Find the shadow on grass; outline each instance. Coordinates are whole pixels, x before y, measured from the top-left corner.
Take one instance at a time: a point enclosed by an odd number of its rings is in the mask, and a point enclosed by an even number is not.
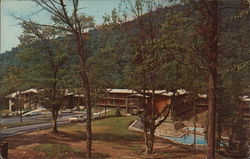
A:
[[[80,142],[84,140],[80,138],[68,133],[60,132],[60,134],[59,135],[55,135],[48,133],[44,134],[32,135],[23,135],[6,139],[5,141],[8,141],[9,145],[9,149],[14,150],[19,147],[23,147],[26,146],[31,145],[31,147],[26,147],[27,150],[34,154],[36,154],[36,152],[41,152],[45,153],[47,158],[79,158],[84,159],[86,155],[85,149],[81,149],[74,147],[72,147],[66,143],[66,144],[63,142]],[[102,159],[110,157],[108,154],[102,153],[92,152],[93,158],[98,159]],[[18,154],[14,154],[12,155],[16,155]],[[22,158],[21,155],[20,158]]]
[[[61,131],[60,130],[58,135],[54,135],[50,133],[38,134],[31,135],[29,134],[24,134],[19,136],[8,138],[4,140],[10,143],[9,144],[10,149],[14,149],[18,147],[19,146],[23,146],[38,143],[40,144],[49,143],[53,144],[63,142],[79,142],[86,141],[86,132],[81,131],[77,131],[74,133],[72,133]],[[108,132],[93,132],[93,140],[99,140],[111,142],[127,142],[140,141],[142,137],[138,134],[123,134]]]
[[[52,140],[52,139],[49,134],[32,135],[28,135],[24,134],[25,135],[22,135],[14,137],[4,139],[5,142],[6,140],[9,144],[9,148],[11,149],[15,149],[20,146],[23,146],[33,144],[40,143],[38,144],[51,143],[57,143],[56,141]]]
[[[42,149],[38,149],[34,150],[32,147],[40,146],[45,145],[65,145],[69,147],[69,143],[78,143],[83,144],[80,142],[86,141],[86,131],[80,127],[84,125],[79,124],[75,125],[68,126],[64,128],[60,128],[61,130],[58,135],[53,135],[47,131],[29,134],[25,134],[14,137],[4,139],[9,142],[9,149],[15,150],[17,147],[31,146],[31,150],[28,151],[33,150],[32,153],[37,151],[45,153],[48,156],[51,149],[56,147]],[[141,149],[133,145],[129,146],[129,142],[135,142],[141,140],[141,135],[138,133],[134,133],[127,130],[128,121],[122,122],[120,118],[116,118],[114,122],[113,119],[107,119],[103,121],[100,125],[105,127],[103,130],[98,128],[98,132],[93,131],[93,141],[103,141],[117,143],[121,145],[120,149],[127,149],[131,147],[130,149],[136,150]],[[84,158],[86,154],[85,153],[83,148],[82,151],[76,151],[68,152],[65,148],[65,151],[59,151],[56,156],[63,155],[63,158]],[[110,157],[106,154],[93,152],[93,157],[98,159]],[[110,122],[114,124],[113,128],[109,126]],[[27,147],[25,147],[25,149],[30,149]]]
[[[95,159],[103,159],[111,157],[110,156],[106,154],[98,153],[93,152],[92,154],[92,158]],[[82,153],[81,155],[82,159],[85,159],[86,157],[86,153]]]
[[[86,152],[84,152],[77,148],[73,148],[66,144],[39,144],[41,145],[34,146],[32,149],[38,152],[42,152],[45,153],[48,158],[70,158],[74,157],[79,158],[86,158]],[[99,159],[97,158],[103,159],[109,157],[111,157],[110,156],[106,154],[93,152],[92,154],[93,158]]]
[[[104,141],[119,142],[126,141],[130,142],[135,141],[140,141],[142,138],[140,134],[133,133],[131,134],[123,134],[107,132],[93,132],[93,140],[100,140]],[[63,141],[69,141],[73,142],[84,141],[86,140],[86,132],[81,131],[77,131],[73,134],[66,132],[60,132],[59,136],[63,137]]]
[[[69,133],[60,131],[58,132],[60,133],[55,135],[49,132],[47,132],[40,134],[24,134],[13,137],[6,138],[2,141],[7,141],[9,144],[9,149],[15,149],[20,146],[22,146],[34,144],[55,144],[63,142],[79,142],[83,141],[83,137],[80,137],[76,135]]]
[[[127,141],[129,142],[134,141],[140,141],[141,139],[142,138],[138,135],[134,134],[116,134],[108,133],[102,132],[104,133],[94,133],[93,136],[93,140],[97,140],[110,141],[114,142],[118,141],[116,142]]]

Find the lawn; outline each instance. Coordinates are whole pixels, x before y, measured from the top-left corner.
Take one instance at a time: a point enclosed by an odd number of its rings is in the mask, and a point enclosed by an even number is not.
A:
[[[10,109],[4,109],[0,108],[0,116],[3,114],[11,112],[8,110]]]
[[[158,159],[170,159],[172,158],[189,159],[191,155],[193,159],[201,159],[205,158],[204,152],[200,151],[194,151],[191,147],[173,143],[167,140],[156,139],[155,144],[155,153],[152,155],[145,155],[143,151],[144,151],[143,135],[140,133],[132,132],[128,130],[128,125],[136,119],[135,115],[127,117],[112,117],[93,121],[92,128],[93,126],[93,158],[96,159],[110,158],[115,159],[144,159],[148,158],[149,159],[153,158]],[[49,130],[43,130],[25,134],[18,136],[4,139],[9,142],[10,151],[9,155],[11,159],[27,159],[25,158],[34,159],[38,158],[41,159],[66,159],[71,158],[78,159],[85,158],[86,146],[86,137],[85,124],[81,123],[67,125],[59,128],[61,134],[57,135],[53,135],[49,133]]]
[[[63,157],[65,155],[72,153],[78,153],[82,152],[78,149],[75,149],[67,145],[63,144],[52,144],[46,143],[48,144],[44,143],[46,144],[40,144],[36,146],[33,146],[32,148],[34,151],[43,152],[50,158],[57,157]]]

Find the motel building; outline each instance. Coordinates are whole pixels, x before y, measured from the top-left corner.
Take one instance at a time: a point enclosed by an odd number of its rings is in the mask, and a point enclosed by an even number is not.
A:
[[[136,112],[143,110],[143,102],[145,97],[147,103],[151,102],[152,91],[145,91],[145,96],[133,90],[129,89],[108,89],[99,96],[96,101],[96,106],[103,108],[117,108],[119,107],[124,109],[128,112],[132,110],[136,110]],[[175,118],[180,116],[188,112],[193,110],[193,103],[185,99],[188,93],[184,90],[181,89],[176,91],[175,95],[171,92],[167,92],[164,90],[155,90],[155,93],[156,113],[161,113],[165,107],[169,106],[174,99],[175,103],[170,110],[170,117]],[[41,101],[42,101],[39,97],[39,93],[42,92],[36,89],[32,88],[25,91],[18,91],[6,96],[9,100],[9,111],[15,111],[19,110],[19,105],[24,109],[34,109],[43,106]],[[72,109],[78,106],[84,106],[85,102],[84,95],[73,93],[66,90],[62,104],[62,109]],[[207,95],[199,95],[199,98],[196,103],[197,108],[200,112],[207,110]],[[164,112],[162,115],[165,116]]]

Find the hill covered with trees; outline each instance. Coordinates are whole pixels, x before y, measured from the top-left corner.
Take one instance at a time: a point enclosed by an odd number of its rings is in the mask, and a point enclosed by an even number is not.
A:
[[[23,21],[24,34],[20,36],[21,45],[10,52],[0,55],[1,60],[0,65],[4,67],[0,75],[1,81],[1,90],[6,93],[16,89],[24,89],[32,87],[47,89],[51,100],[51,107],[57,111],[60,107],[59,96],[64,92],[60,91],[66,88],[71,89],[82,88],[81,92],[85,93],[88,118],[87,117],[88,155],[91,150],[91,105],[97,94],[107,88],[129,88],[145,94],[146,89],[152,91],[150,107],[144,106],[145,116],[145,133],[147,141],[147,153],[152,154],[153,148],[154,132],[157,124],[154,108],[155,104],[154,95],[155,90],[162,89],[175,93],[178,89],[184,89],[192,94],[188,100],[194,102],[198,93],[209,93],[209,118],[210,122],[208,134],[208,154],[214,154],[215,136],[215,129],[219,141],[222,129],[231,129],[231,138],[244,143],[243,135],[238,133],[235,127],[239,121],[234,113],[238,110],[240,96],[249,94],[249,44],[248,28],[249,13],[244,10],[245,4],[240,0],[235,1],[210,1],[204,4],[195,1],[191,3],[184,2],[173,6],[162,7],[150,2],[136,1],[134,9],[132,6],[133,20],[127,21],[126,16],[120,16],[117,10],[113,10],[112,15],[106,15],[104,24],[86,33],[86,28],[93,28],[93,18],[83,15],[73,14],[73,21],[69,18],[63,4],[51,4],[56,9],[46,8],[54,14],[53,20],[57,23],[52,28],[42,26],[31,21]],[[145,15],[143,2],[147,4],[148,9]],[[65,11],[62,15],[56,6]],[[77,13],[77,3],[72,2]],[[219,122],[215,122],[215,115]]]

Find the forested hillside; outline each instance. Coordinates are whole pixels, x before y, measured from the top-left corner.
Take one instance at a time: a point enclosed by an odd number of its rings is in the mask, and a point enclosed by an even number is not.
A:
[[[18,48],[14,48],[10,51],[7,51],[2,54],[0,54],[0,77],[3,77],[4,71],[6,71],[7,68],[13,66],[17,64],[17,60],[15,56],[18,51],[19,51]]]
[[[89,31],[90,37],[88,43],[89,60],[90,66],[96,65],[92,70],[91,76],[93,81],[97,79],[102,81],[106,87],[122,88],[126,88],[130,87],[129,78],[124,74],[128,71],[132,71],[128,68],[130,64],[132,56],[131,57],[132,48],[128,42],[125,34],[119,31],[120,28],[130,30],[130,32],[136,32],[136,28],[133,28],[135,21],[129,21],[121,26],[117,26],[119,29],[107,30],[105,29],[97,29]],[[221,13],[221,29],[223,29],[225,33],[223,36],[227,36],[232,38],[233,40],[222,41],[220,59],[225,62],[222,64],[230,65],[234,64],[235,65],[244,63],[245,59],[248,58],[247,53],[247,43],[240,40],[248,40],[239,37],[242,33],[246,33],[249,31],[247,18],[243,19],[234,19],[234,17],[237,13],[240,8],[234,7],[236,8],[223,9]],[[0,54],[0,79],[3,78],[5,72],[11,67],[20,65],[20,67],[25,64],[17,60],[16,54],[24,53],[18,48],[14,48],[10,51]],[[173,7],[160,8],[154,12],[154,18],[156,19],[154,25],[160,29],[163,24],[167,19],[166,13],[176,10],[184,10],[186,6],[177,6]],[[236,6],[237,1],[227,1],[226,4],[222,4],[220,8],[227,8],[227,6]],[[76,64],[78,62],[76,57],[72,56],[71,61]],[[240,48],[242,49],[237,49],[239,45],[244,46]]]
[[[192,112],[194,128],[194,137],[196,134],[197,108],[202,94],[208,104],[201,104],[208,109],[207,121],[204,127],[204,135],[207,139],[207,158],[215,158],[215,152],[220,150],[223,132],[228,132],[229,146],[224,145],[228,153],[237,149],[239,156],[248,156],[245,126],[239,116],[239,110],[243,100],[242,96],[250,95],[249,83],[250,79],[249,20],[250,16],[249,1],[235,0],[221,1],[217,0],[195,1],[187,1],[169,0],[169,6],[164,7],[156,1],[150,1],[138,0],[134,1],[126,0],[122,1],[119,10],[114,9],[111,15],[103,15],[104,23],[100,25],[94,25],[94,17],[79,13],[78,0],[72,0],[73,9],[72,14],[68,12],[63,0],[59,2],[51,0],[49,5],[44,1],[36,1],[38,5],[52,14],[51,20],[54,24],[43,24],[30,20],[22,20],[21,25],[23,32],[19,37],[20,45],[12,50],[0,55],[0,98],[11,92],[33,88],[42,90],[39,96],[45,104],[47,108],[51,109],[53,125],[52,133],[57,134],[57,119],[65,94],[69,91],[78,95],[83,93],[86,112],[86,149],[87,158],[91,158],[92,134],[91,124],[92,120],[92,108],[98,107],[97,99],[105,99],[108,93],[106,88],[125,88],[134,90],[139,93],[140,103],[135,105],[143,112],[139,115],[144,128],[145,150],[146,154],[153,154],[156,129],[171,115],[172,121],[180,121],[179,116],[171,110],[181,103],[192,105]],[[157,90],[163,90],[169,93],[170,103],[164,103],[163,111],[156,111],[157,105]],[[183,95],[183,99],[178,97],[180,90],[185,90]],[[196,148],[196,137],[192,146]],[[234,142],[240,145],[234,147]],[[117,114],[121,111],[119,106]],[[126,106],[129,105],[126,98]],[[171,1],[177,3],[172,5]]]

